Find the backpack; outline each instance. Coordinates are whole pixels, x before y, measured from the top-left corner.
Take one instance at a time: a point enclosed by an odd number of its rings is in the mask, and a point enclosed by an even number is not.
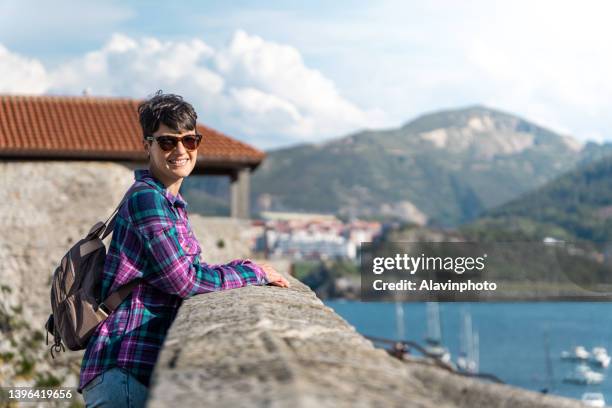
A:
[[[107,318],[131,292],[141,279],[137,279],[122,286],[112,293],[105,300],[100,299],[101,284],[106,254],[106,250],[103,240],[113,231],[117,214],[131,192],[143,190],[149,187],[140,186],[129,189],[118,206],[106,222],[98,222],[90,230],[86,237],[77,242],[65,255],[53,275],[50,298],[51,302],[52,312],[45,325],[47,333],[46,345],[50,332],[53,337],[53,344],[50,348],[51,357],[55,358],[54,352],[65,351],[64,343],[71,351],[85,349],[91,336],[99,324]]]

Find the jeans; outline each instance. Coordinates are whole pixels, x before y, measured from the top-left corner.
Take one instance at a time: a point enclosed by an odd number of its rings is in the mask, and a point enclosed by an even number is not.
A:
[[[148,388],[140,382],[132,375],[122,368],[115,367],[107,370],[90,381],[83,390],[83,395],[87,408],[144,408],[148,394]]]

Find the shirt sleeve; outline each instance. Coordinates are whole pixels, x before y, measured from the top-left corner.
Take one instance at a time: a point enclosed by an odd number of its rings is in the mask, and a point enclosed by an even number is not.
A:
[[[241,287],[248,285],[263,285],[268,283],[263,270],[257,265],[249,260],[235,260],[227,264],[211,265],[194,261],[192,256],[186,255],[178,239],[178,233],[173,217],[167,212],[172,211],[169,206],[165,197],[154,190],[145,190],[134,194],[129,201],[129,211],[142,241],[144,252],[148,262],[142,277],[145,281],[164,292],[186,298],[197,294]]]

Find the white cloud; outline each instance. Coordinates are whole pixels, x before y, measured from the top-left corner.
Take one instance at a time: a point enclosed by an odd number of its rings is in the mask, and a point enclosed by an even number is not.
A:
[[[231,89],[231,95],[241,108],[245,109],[246,111],[256,113],[262,115],[266,115],[272,112],[284,112],[286,118],[293,122],[302,120],[302,118],[297,108],[289,102],[275,95],[265,93],[257,89],[251,88],[235,88]]]
[[[101,49],[89,52],[82,56],[64,63],[51,72],[52,84],[49,90],[53,92],[72,93],[79,93],[87,87],[96,95],[106,95],[143,97],[159,88],[172,88],[178,91],[185,90],[195,86],[207,94],[218,92],[223,88],[224,81],[222,77],[202,65],[202,60],[210,57],[214,51],[199,39],[183,42],[163,42],[154,38],[135,39],[116,33]]]
[[[348,132],[355,129],[380,124],[383,116],[380,112],[372,111],[366,112],[340,95],[334,83],[318,71],[306,66],[299,51],[293,47],[266,41],[259,37],[249,35],[243,31],[237,31],[228,47],[217,52],[215,59],[217,68],[231,85],[231,93],[234,98],[245,110],[245,115],[254,114],[265,120],[267,115],[270,121],[275,124],[274,128],[268,129],[261,123],[262,131],[298,136],[311,141]],[[277,113],[290,120],[277,120]]]
[[[47,72],[41,62],[34,59],[27,58],[11,52],[0,43],[0,92],[7,93],[19,93],[38,94],[43,92],[48,88],[49,84]]]
[[[606,133],[611,138],[609,131],[612,121],[607,111],[612,101],[612,55],[606,51],[612,31],[607,18],[612,12],[612,3],[595,1],[581,3],[544,1],[537,2],[517,1],[510,4],[498,4],[477,30],[462,39],[464,54],[473,78],[479,81],[472,82],[489,103],[520,113],[558,131],[571,133],[582,139],[587,139],[592,135]]]
[[[27,81],[11,81],[15,86],[12,92],[79,94],[86,89],[94,95],[144,97],[158,89],[181,94],[196,106],[202,121],[221,130],[246,139],[262,147],[300,141],[316,141],[380,122],[383,115],[377,111],[366,112],[341,96],[333,83],[319,72],[306,66],[299,52],[293,47],[269,42],[238,30],[226,47],[214,49],[199,39],[184,41],[164,41],[154,38],[134,38],[116,33],[101,48],[64,62],[47,72],[40,62],[26,59],[5,50],[6,57],[0,57],[0,66],[20,64],[39,76]],[[28,70],[14,70],[26,75]],[[7,84],[0,78],[0,87]]]

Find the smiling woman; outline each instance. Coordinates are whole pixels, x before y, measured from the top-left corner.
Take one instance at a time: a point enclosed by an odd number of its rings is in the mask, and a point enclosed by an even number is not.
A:
[[[201,136],[196,133],[196,114],[192,106],[179,96],[159,92],[139,106],[140,121],[143,132],[143,146],[149,155],[149,170],[136,170],[134,188],[128,191],[125,202],[119,209],[108,254],[105,261],[99,298],[103,299],[131,282],[137,282],[129,296],[97,327],[89,341],[83,360],[78,391],[83,393],[87,406],[142,407],[146,401],[151,375],[166,334],[183,300],[197,294],[242,287],[248,285],[271,285],[288,287],[288,282],[272,268],[264,264],[258,265],[249,260],[234,260],[226,264],[209,265],[201,261],[201,248],[191,229],[187,214],[187,205],[179,191],[182,182],[194,169]]]
[[[165,185],[172,194],[177,195],[184,178],[188,176],[194,169],[197,158],[197,149],[203,137],[196,132],[196,125],[197,115],[192,106],[177,95],[165,95],[158,92],[154,97],[140,106],[139,111],[140,120],[143,130],[143,145],[149,156],[149,166],[151,173]]]
[[[147,136],[143,142],[146,150],[149,156],[149,165],[151,173],[166,185],[174,195],[178,194],[182,180],[192,172],[195,166],[197,158],[197,148],[201,140],[202,136],[195,133],[195,130],[187,130],[179,133],[161,122],[158,129],[153,135]]]

